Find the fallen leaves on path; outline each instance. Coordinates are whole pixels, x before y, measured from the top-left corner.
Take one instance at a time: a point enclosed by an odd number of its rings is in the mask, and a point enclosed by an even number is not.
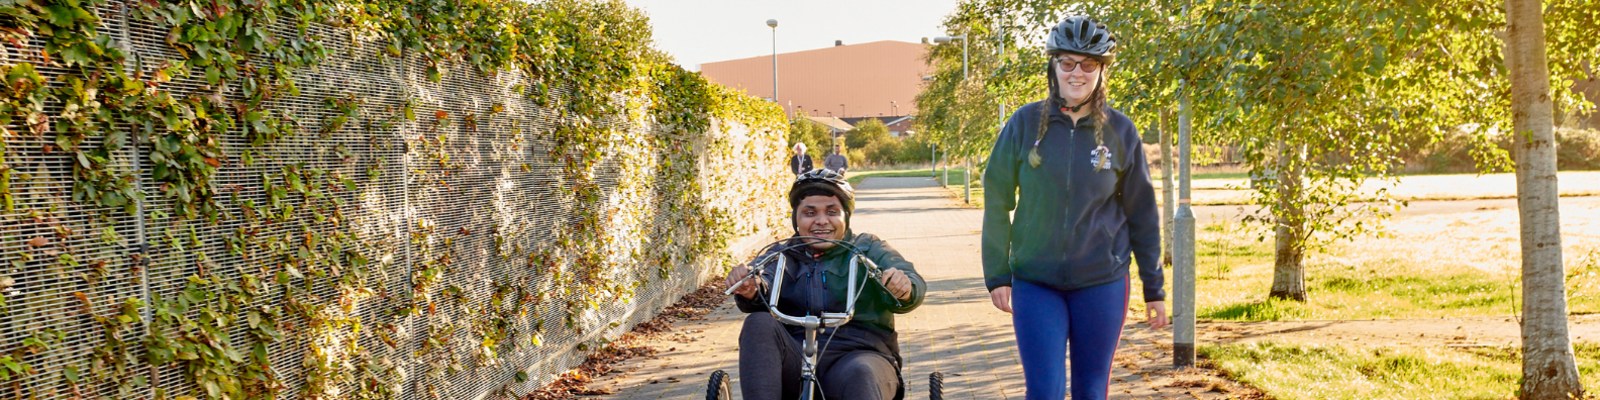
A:
[[[695,291],[686,295],[677,302],[665,308],[655,317],[636,325],[629,331],[588,355],[585,361],[575,368],[560,374],[556,380],[524,396],[521,400],[569,400],[580,396],[607,395],[616,392],[610,387],[592,389],[587,387],[594,379],[610,373],[615,364],[632,358],[657,354],[660,350],[643,343],[672,331],[673,324],[682,321],[699,319],[727,301],[727,296],[722,293],[727,287],[722,277],[714,277]]]

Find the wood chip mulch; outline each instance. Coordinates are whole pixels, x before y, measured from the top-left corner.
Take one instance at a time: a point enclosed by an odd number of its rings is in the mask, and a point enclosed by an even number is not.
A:
[[[609,389],[590,389],[586,387],[593,379],[611,372],[612,366],[619,362],[637,357],[654,355],[660,351],[643,343],[672,331],[672,324],[683,321],[700,319],[727,301],[728,297],[722,293],[727,287],[722,277],[716,277],[675,303],[662,310],[656,317],[638,324],[629,331],[588,355],[585,361],[575,368],[560,374],[556,380],[524,396],[521,400],[568,400],[583,396],[612,394]]]

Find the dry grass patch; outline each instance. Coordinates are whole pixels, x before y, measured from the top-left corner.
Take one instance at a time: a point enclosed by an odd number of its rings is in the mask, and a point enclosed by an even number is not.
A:
[[[1272,343],[1202,346],[1198,351],[1211,360],[1211,365],[1222,370],[1238,382],[1260,388],[1276,399],[1504,399],[1513,398],[1520,378],[1521,355],[1516,347],[1491,347],[1458,349],[1438,347],[1368,348],[1321,345],[1301,346]],[[1580,376],[1586,389],[1600,386],[1600,343],[1580,343],[1575,346]]]

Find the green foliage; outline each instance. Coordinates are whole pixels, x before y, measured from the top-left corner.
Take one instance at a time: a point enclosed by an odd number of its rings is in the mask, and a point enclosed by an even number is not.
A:
[[[1038,1],[1028,4],[1011,1],[963,1],[942,22],[948,35],[965,35],[969,43],[953,42],[933,46],[927,58],[933,79],[916,98],[919,113],[913,123],[915,131],[940,147],[941,158],[966,159],[986,157],[1004,121],[1017,107],[1044,98],[1042,69],[1023,67],[1033,60],[1042,66],[1045,60],[1037,49],[1015,45],[1019,41],[1027,42],[1029,31],[1051,17],[1040,15],[1032,26],[1019,21],[1030,12],[1019,7],[1054,14],[1053,7],[1064,7],[1066,3]],[[963,45],[967,51],[967,77],[963,77]]]
[[[885,125],[879,119],[868,119],[845,133],[845,144],[848,149],[846,153],[852,165],[888,165],[921,162],[927,162],[932,156],[926,134],[912,137],[891,137]]]
[[[832,139],[831,129],[821,124],[810,120],[804,110],[799,110],[794,118],[790,119],[788,134],[789,154],[792,154],[794,143],[805,143],[807,153],[814,159],[814,164],[820,167],[824,156],[831,153]]]
[[[932,157],[930,143],[925,136],[919,135],[915,135],[910,137],[902,137],[899,142],[899,152],[894,159],[893,163],[925,163],[931,161]]]
[[[175,363],[183,366],[187,376],[194,380],[197,387],[194,394],[214,399],[273,399],[282,386],[274,374],[266,348],[282,336],[276,322],[279,311],[276,307],[254,306],[255,299],[268,289],[267,281],[245,273],[237,282],[216,277],[206,279],[191,275],[184,290],[169,298],[155,297],[152,304],[153,312],[150,328],[144,339],[145,357],[149,364],[159,366]],[[252,348],[248,353],[235,347],[228,328],[242,320],[248,324]]]
[[[961,79],[961,42],[934,46],[928,60],[936,78],[919,97],[918,132],[926,132],[956,157],[982,155],[993,142],[998,108],[1010,110],[1045,96],[1042,34],[1065,14],[1086,14],[1104,21],[1119,38],[1118,63],[1108,68],[1111,102],[1143,128],[1160,113],[1176,110],[1180,88],[1192,102],[1197,143],[1239,147],[1251,170],[1282,170],[1286,185],[1257,185],[1254,200],[1269,211],[1252,219],[1264,224],[1291,227],[1291,248],[1315,249],[1334,239],[1350,239],[1377,229],[1359,221],[1399,204],[1386,196],[1363,196],[1357,189],[1367,179],[1392,180],[1403,160],[1397,156],[1417,140],[1427,141],[1462,127],[1474,138],[1469,153],[1483,172],[1510,167],[1507,154],[1491,144],[1488,133],[1510,129],[1509,94],[1498,36],[1505,19],[1498,3],[1469,0],[1435,3],[1319,0],[1269,3],[1228,0],[1176,3],[1107,0],[1073,3],[1055,0],[976,0],[963,2],[944,22],[947,32],[970,38],[971,77]],[[1592,34],[1600,7],[1590,0],[1555,0],[1547,2],[1553,86],[1566,88],[1583,74],[1580,64],[1600,53],[1600,41]],[[1565,89],[1554,94],[1562,109],[1583,109],[1588,104]],[[1382,207],[1349,207],[1359,203]]]
[[[472,367],[497,365],[506,353],[539,344],[544,320],[532,307],[547,298],[563,299],[569,325],[611,302],[628,299],[642,282],[617,271],[647,262],[638,248],[682,252],[657,266],[664,276],[679,266],[720,255],[733,237],[756,229],[735,219],[746,210],[777,217],[783,174],[776,170],[730,168],[726,160],[776,165],[784,120],[779,107],[716,85],[673,64],[651,46],[648,19],[619,0],[554,0],[533,4],[508,0],[288,0],[275,2],[166,0],[126,3],[134,24],[156,27],[178,59],[158,60],[127,56],[114,45],[96,14],[113,8],[103,0],[0,1],[0,38],[17,46],[40,41],[45,64],[0,65],[0,214],[25,212],[39,220],[54,219],[55,207],[18,210],[5,150],[15,136],[54,137],[44,151],[71,154],[74,200],[110,226],[113,214],[134,212],[144,196],[133,184],[140,178],[119,155],[134,141],[141,143],[145,190],[172,207],[149,212],[154,254],[171,254],[198,269],[174,296],[122,303],[113,313],[94,316],[105,337],[86,365],[37,372],[20,353],[0,356],[0,380],[44,373],[75,391],[86,378],[127,398],[148,385],[136,363],[152,367],[181,366],[195,396],[212,399],[276,399],[287,390],[267,350],[281,345],[304,349],[298,398],[393,398],[400,390],[400,373],[393,361],[360,346],[367,334],[394,350],[410,347],[398,341],[403,317],[429,315],[422,351],[413,355],[426,363],[423,389],[437,396],[471,353]],[[322,140],[361,131],[375,138],[417,118],[415,98],[402,107],[378,110],[353,93],[318,99],[329,117],[303,121],[305,110],[281,105],[299,92],[301,73],[333,56],[323,42],[348,39],[378,45],[359,49],[402,61],[422,59],[427,77],[436,83],[463,65],[489,76],[510,72],[523,78],[516,92],[557,114],[549,157],[563,168],[556,175],[564,195],[577,200],[577,222],[550,232],[528,232],[510,224],[437,233],[433,221],[419,220],[411,238],[417,260],[408,293],[391,293],[378,281],[388,261],[377,261],[383,239],[354,228],[345,213],[362,206],[361,191],[382,175],[386,159],[359,159],[346,143],[329,148],[342,164],[366,163],[366,183],[295,156],[261,174],[256,187],[217,184],[219,171],[253,164],[283,139],[312,131]],[[496,103],[491,110],[438,110],[415,125],[422,135],[407,147],[408,156],[440,168],[406,170],[408,181],[445,186],[451,173],[470,167],[453,142],[486,126],[520,118]],[[528,258],[528,271],[495,279],[488,305],[470,304],[461,287],[442,287],[458,256],[454,241],[475,235],[495,235],[495,255]],[[61,245],[49,253],[61,268],[95,269],[84,279],[92,285],[107,274],[105,263]],[[227,226],[225,261],[212,259],[199,232],[218,231]],[[657,206],[670,222],[645,225],[618,207]],[[364,303],[377,296],[389,301],[392,311],[363,327]],[[622,158],[622,183],[600,182],[601,163],[609,158]],[[259,266],[229,279],[213,274],[221,262]],[[523,249],[517,235],[548,235],[549,248]],[[551,275],[561,296],[532,288],[531,276]],[[249,146],[231,155],[224,149],[231,132]],[[68,69],[50,82],[34,68]],[[440,307],[451,308],[466,319],[434,317]],[[622,238],[616,232],[641,226],[653,230]],[[706,170],[739,172],[733,177],[702,176]],[[652,135],[626,131],[630,126],[651,126]],[[108,226],[105,243],[122,242]],[[613,253],[634,248],[632,260]],[[623,115],[628,124],[601,122]],[[510,146],[524,145],[520,129]],[[729,206],[706,198],[735,200]],[[76,294],[91,309],[88,295]]]
[[[857,124],[854,128],[846,132],[845,146],[853,149],[866,147],[870,144],[889,139],[890,137],[887,128],[881,120],[875,118],[869,119]]]

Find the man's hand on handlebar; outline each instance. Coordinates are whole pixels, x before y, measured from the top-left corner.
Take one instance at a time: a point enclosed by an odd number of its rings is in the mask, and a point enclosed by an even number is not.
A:
[[[903,271],[894,268],[890,268],[883,271],[880,278],[882,285],[896,298],[902,300],[909,300],[912,294],[913,287],[910,279]]]
[[[760,277],[758,276],[734,289],[733,294],[743,297],[747,299],[752,299],[759,291],[762,283]],[[728,274],[725,280],[728,285],[732,285],[737,283],[745,278],[750,273],[750,269],[744,264],[740,264],[732,269]]]

